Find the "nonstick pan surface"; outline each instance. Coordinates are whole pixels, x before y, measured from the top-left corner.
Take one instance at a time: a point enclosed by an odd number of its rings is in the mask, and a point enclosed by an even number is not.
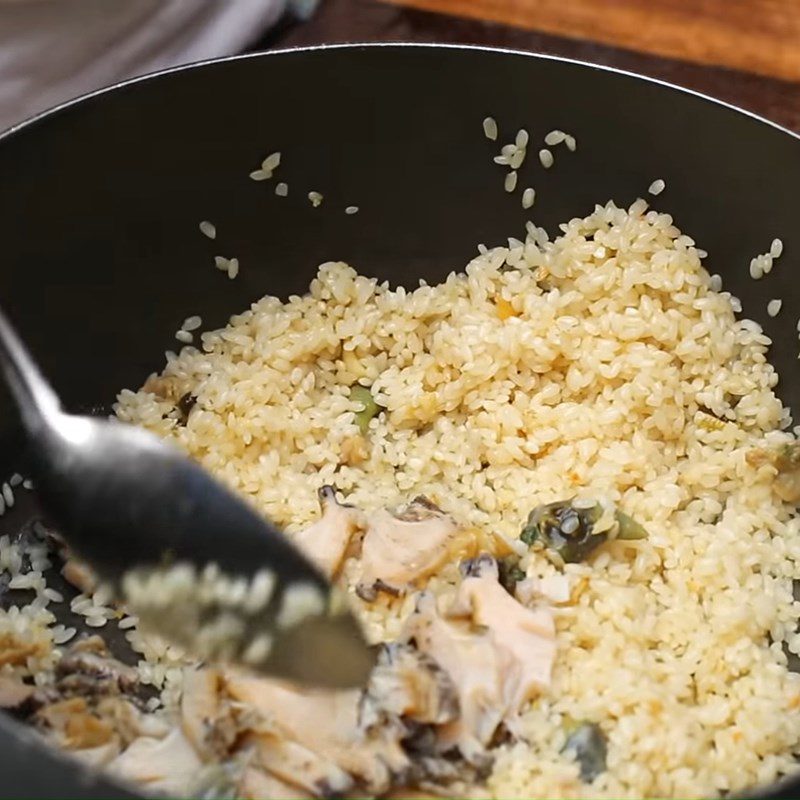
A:
[[[120,388],[138,385],[161,364],[181,320],[196,313],[212,328],[266,293],[282,296],[303,292],[322,260],[342,260],[394,284],[435,282],[467,264],[479,242],[493,245],[522,232],[529,217],[549,230],[609,199],[628,206],[660,177],[668,189],[651,203],[666,212],[710,254],[706,264],[743,303],[743,314],[760,322],[774,342],[770,356],[781,374],[780,395],[795,411],[800,407],[797,319],[800,314],[800,193],[800,140],[790,132],[708,98],[643,78],[575,62],[510,52],[420,44],[335,47],[260,54],[182,68],[114,87],[44,115],[0,137],[0,299],[70,409],[104,413]],[[87,776],[43,748],[15,722],[0,715],[0,797],[123,797],[122,789]],[[533,139],[519,182],[537,189],[534,212],[524,212],[518,195],[503,192],[503,171],[491,158],[523,126]],[[24,470],[24,456],[14,415],[4,391],[0,397],[0,475]],[[533,144],[555,127],[577,136],[578,150],[545,172],[538,164]],[[289,183],[289,197],[281,198],[247,176],[274,149],[283,152],[281,179]],[[768,281],[754,282],[748,275],[749,258],[766,250],[774,237],[783,238],[786,253]],[[0,534],[16,532],[38,513],[31,493],[0,519]],[[231,282],[212,265],[215,254],[240,258],[240,276]],[[491,114],[502,127],[497,146],[484,138],[480,122]],[[800,780],[767,790],[770,797],[798,797]],[[198,233],[199,220],[213,220],[219,233],[213,243]],[[766,314],[767,302],[782,297],[784,310],[774,319]],[[306,195],[312,188],[326,196],[320,209],[313,209]],[[361,210],[350,217],[343,210],[352,204]]]

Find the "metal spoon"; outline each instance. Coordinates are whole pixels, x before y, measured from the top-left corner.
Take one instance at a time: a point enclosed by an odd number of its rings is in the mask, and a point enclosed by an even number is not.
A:
[[[87,561],[146,627],[186,647],[195,656],[240,662],[268,674],[323,687],[340,688],[364,685],[375,658],[355,620],[321,573],[269,523],[180,452],[143,429],[111,421],[63,413],[59,400],[0,310],[0,365],[20,412],[30,442],[33,475],[42,504],[76,553]]]

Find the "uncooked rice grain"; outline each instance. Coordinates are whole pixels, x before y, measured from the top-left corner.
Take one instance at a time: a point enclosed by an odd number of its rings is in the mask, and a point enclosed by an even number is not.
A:
[[[483,131],[486,138],[492,141],[496,141],[498,136],[498,128],[497,123],[493,117],[486,117],[483,121]]]
[[[52,630],[53,643],[56,645],[61,645],[66,643],[76,636],[77,629],[73,627],[66,627],[62,625],[55,625]]]
[[[782,304],[782,300],[778,298],[769,301],[767,308],[767,312],[770,317],[776,317],[780,311]]]
[[[193,335],[191,332],[181,329],[175,332],[175,339],[181,342],[187,344],[193,342]]]
[[[277,196],[284,197],[288,196],[289,188],[287,182],[279,182],[275,188],[275,193]]]
[[[216,228],[214,224],[208,221],[204,220],[199,223],[199,228],[201,232],[208,238],[212,240],[216,238]]]
[[[514,191],[516,187],[517,183],[518,173],[513,170],[507,174],[504,181],[504,187],[505,191],[510,193]]]
[[[522,207],[527,210],[531,208],[534,204],[535,200],[535,190],[531,187],[527,187],[524,191],[522,195]]]
[[[544,141],[546,145],[550,146],[554,146],[559,144],[565,141],[567,136],[563,131],[559,130],[551,130],[545,137]]]
[[[664,180],[659,178],[653,181],[648,188],[648,192],[652,195],[659,195],[665,190],[666,184]]]
[[[548,149],[544,148],[539,151],[539,159],[542,165],[545,169],[549,169],[554,164],[554,158],[551,151]]]
[[[358,213],[359,211],[359,207],[357,206],[352,205],[347,207],[346,206],[345,213],[348,215],[353,215]]]
[[[270,177],[274,171],[280,166],[281,160],[281,152],[273,152],[262,161],[261,169]]]
[[[181,324],[181,329],[185,331],[193,331],[201,327],[202,323],[201,317],[197,315],[193,315],[185,319],[182,325]]]
[[[310,191],[308,194],[308,198],[314,208],[319,207],[323,201],[324,198],[322,194],[316,191]]]
[[[48,587],[43,590],[44,596],[49,600],[53,602],[59,603],[63,602],[64,598],[62,594],[56,590]]]
[[[515,152],[509,160],[509,165],[513,170],[517,170],[521,167],[525,160],[527,152],[526,148],[520,146]]]

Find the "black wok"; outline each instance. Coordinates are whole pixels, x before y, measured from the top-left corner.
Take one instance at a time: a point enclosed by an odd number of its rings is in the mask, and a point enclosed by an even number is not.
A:
[[[185,317],[200,313],[206,326],[216,326],[266,292],[283,296],[304,291],[321,260],[341,259],[393,283],[415,284],[421,276],[432,282],[465,265],[478,242],[497,243],[523,230],[527,217],[516,194],[503,193],[503,171],[491,162],[497,149],[482,136],[481,121],[489,113],[500,122],[502,142],[524,126],[538,142],[549,129],[562,128],[578,137],[578,152],[545,173],[530,157],[521,184],[537,187],[534,221],[550,229],[610,198],[627,206],[657,178],[665,178],[668,188],[653,204],[670,212],[710,255],[707,264],[743,302],[745,314],[761,323],[774,341],[771,358],[781,373],[780,395],[796,412],[800,405],[796,322],[800,313],[800,284],[794,275],[800,260],[800,140],[788,131],[705,97],[631,75],[557,59],[468,48],[389,45],[298,50],[231,59],[168,72],[115,87],[50,112],[0,137],[0,299],[71,410],[107,409],[119,388],[138,385],[176,344],[172,335]],[[30,739],[15,722],[0,714],[0,795],[4,797],[125,797],[120,788],[86,776]],[[15,420],[4,393],[0,399],[0,477],[24,467]],[[269,187],[247,177],[272,150],[283,151],[281,178],[289,183],[289,198],[277,198]],[[749,257],[766,250],[774,236],[784,239],[786,253],[768,280],[754,282],[748,275]],[[32,496],[0,519],[0,533],[16,531],[34,511]],[[232,282],[212,266],[214,254],[239,257],[241,274]],[[787,798],[800,795],[799,779],[760,795]],[[217,223],[218,239],[212,243],[197,231],[204,218]],[[764,309],[773,297],[783,297],[783,312],[773,320]],[[305,195],[312,188],[325,194],[324,206],[313,210]],[[356,216],[343,213],[349,204],[361,207]]]

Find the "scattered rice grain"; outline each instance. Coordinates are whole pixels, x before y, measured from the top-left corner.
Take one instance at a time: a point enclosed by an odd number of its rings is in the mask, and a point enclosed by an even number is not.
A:
[[[270,178],[272,174],[280,165],[281,161],[281,152],[274,152],[267,156],[262,163],[261,168]]]
[[[535,200],[535,190],[531,187],[527,187],[524,191],[522,195],[522,207],[527,210],[531,208],[534,204]]]
[[[201,327],[202,323],[201,317],[197,315],[193,315],[185,319],[181,327],[182,330],[187,331],[192,331],[196,330]]]
[[[216,228],[214,224],[209,221],[205,220],[199,223],[199,229],[203,235],[212,240],[216,238]]]
[[[521,167],[524,162],[526,158],[527,150],[524,148],[519,148],[509,160],[509,165],[513,170],[517,170]]]
[[[53,628],[52,634],[53,636],[53,643],[56,645],[61,645],[66,643],[76,636],[77,629],[73,627],[65,627],[62,625],[58,625]]]

